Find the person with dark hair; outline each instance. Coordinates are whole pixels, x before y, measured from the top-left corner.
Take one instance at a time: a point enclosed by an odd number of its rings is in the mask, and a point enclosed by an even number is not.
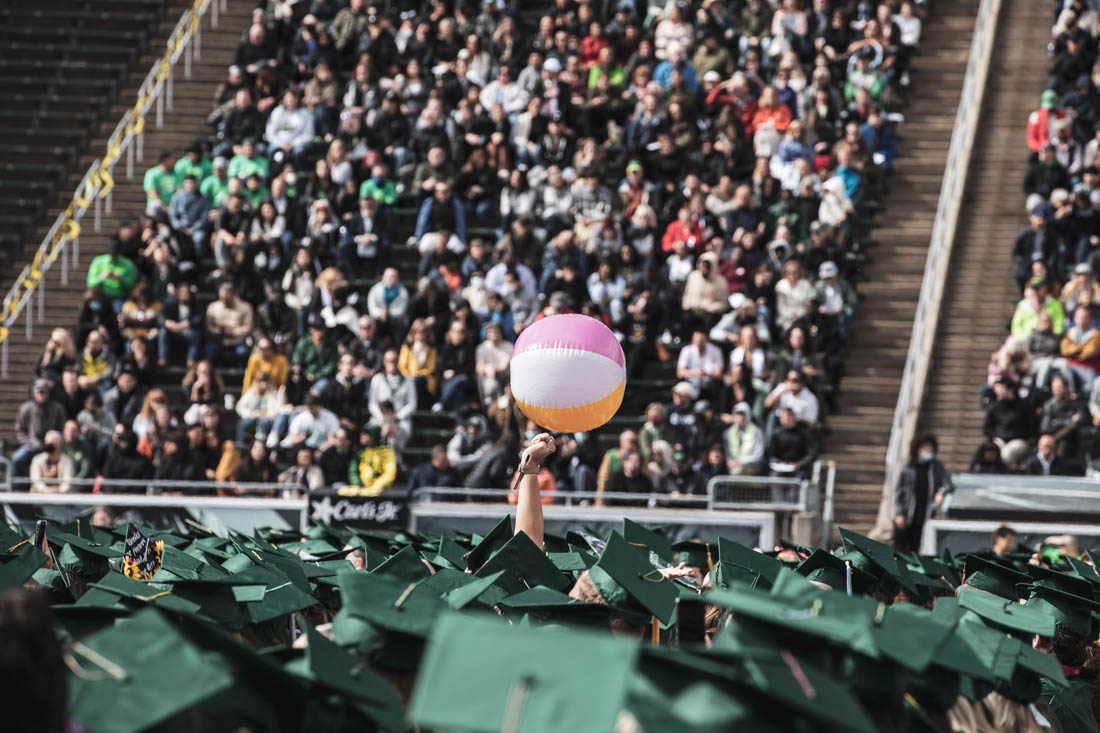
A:
[[[150,460],[137,452],[137,437],[129,428],[119,425],[115,431],[112,444],[108,451],[102,470],[102,474],[105,479],[132,480],[152,479],[154,475],[153,466]],[[135,487],[116,487],[115,489],[122,493],[135,491]],[[112,491],[109,481],[104,486],[104,491]]]
[[[895,546],[898,550],[919,551],[921,536],[925,522],[936,512],[940,512],[945,497],[954,490],[949,470],[936,457],[938,443],[934,435],[926,434],[916,436],[911,446],[910,458],[898,476],[894,504]]]
[[[432,447],[429,460],[414,467],[410,470],[407,488],[410,495],[417,489],[428,487],[460,487],[462,483],[460,474],[452,464],[447,455],[447,446],[440,443]],[[422,497],[423,500],[430,500],[432,497]]]
[[[1056,453],[1056,437],[1049,433],[1043,433],[1038,440],[1036,448],[1026,459],[1023,466],[1023,472],[1030,475],[1041,476],[1049,476],[1068,475],[1070,471],[1063,458]]]
[[[61,645],[53,630],[53,619],[46,596],[41,592],[16,587],[0,593],[0,671],[0,686],[4,691],[5,704],[3,712],[5,728],[22,733],[56,733],[67,730],[67,713],[68,673],[63,662]]]
[[[968,470],[969,473],[990,474],[1002,474],[1010,472],[1007,466],[1001,458],[1000,450],[995,443],[987,441],[982,444],[975,453]]]
[[[992,549],[994,554],[1001,555],[1016,551],[1016,542],[1017,534],[1015,530],[1006,525],[1002,525],[993,531],[993,545]]]

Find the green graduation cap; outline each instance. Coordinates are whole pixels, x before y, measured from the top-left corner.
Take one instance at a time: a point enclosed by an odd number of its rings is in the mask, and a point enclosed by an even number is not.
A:
[[[1007,599],[1016,600],[1021,596],[1016,586],[1030,581],[1030,577],[998,563],[976,554],[971,554],[966,557],[962,581],[963,585],[978,589]]]
[[[598,563],[589,570],[590,578],[602,597],[612,606],[639,605],[666,624],[671,621],[678,592],[676,586],[662,575],[658,569],[651,564],[647,550],[630,545],[619,533],[612,532]]]
[[[815,550],[810,556],[796,567],[795,571],[809,580],[823,583],[830,586],[834,590],[846,593],[848,573],[851,572],[852,592],[856,594],[863,594],[874,585],[876,578],[852,566],[829,552],[822,550]]]
[[[466,566],[476,571],[487,559],[510,539],[514,534],[511,516],[506,514],[493,528],[490,532],[467,553],[465,558]]]
[[[682,563],[687,566],[703,568],[704,572],[710,571],[718,560],[718,549],[717,544],[699,541],[684,541],[673,544],[672,548],[675,553],[674,563]]]
[[[760,574],[745,567],[728,562],[719,561],[710,572],[712,585],[716,588],[728,589],[734,582],[752,587],[757,587],[761,580]]]
[[[544,620],[555,622],[565,622],[607,628],[609,619],[614,613],[614,609],[606,605],[581,601],[551,588],[537,586],[529,590],[502,599],[499,604],[503,610],[529,614]]]
[[[1091,641],[1094,637],[1093,633],[1092,612],[1100,610],[1100,603],[1088,598],[1064,591],[1055,583],[1049,580],[1039,580],[1027,587],[1030,593],[1027,603],[1027,607],[1036,609],[1053,619],[1056,629]]]
[[[47,556],[28,541],[20,542],[14,551],[8,554],[0,565],[0,591],[20,586],[29,578],[35,575],[47,560]],[[43,576],[44,581],[47,576]]]
[[[428,577],[430,573],[415,548],[411,544],[404,547],[375,568],[371,573],[377,575],[385,575],[414,582]]]
[[[420,728],[477,732],[520,731],[527,733],[570,733],[613,730],[623,706],[639,647],[605,633],[592,633],[575,629],[534,629],[508,625],[488,617],[472,617],[449,613],[439,619],[429,640],[409,709],[409,719]]]
[[[1025,566],[1025,571],[1035,581],[1046,581],[1048,585],[1068,593],[1090,599],[1094,599],[1094,584],[1074,571],[1065,572],[1050,569],[1042,566],[1029,564]]]
[[[476,600],[490,607],[503,598],[506,592],[497,585],[507,571],[501,570],[481,577],[466,576],[473,577],[472,582],[452,589],[441,596],[452,610],[461,610]]]
[[[671,564],[673,560],[673,548],[669,540],[663,534],[646,528],[624,517],[622,537],[630,544],[643,547],[654,553],[660,560]]]
[[[381,628],[422,637],[427,637],[435,618],[447,609],[445,602],[431,590],[408,580],[402,580],[388,576],[347,571],[338,576],[343,608],[348,614],[362,618]]]
[[[957,596],[959,606],[978,615],[986,623],[1014,635],[1023,635],[1029,643],[1034,634],[1050,639],[1054,636],[1055,626],[1053,619],[1040,611],[1012,600],[1002,598],[991,593],[967,587],[959,588]]]
[[[882,543],[860,534],[841,527],[839,532],[846,550],[854,550],[863,554],[888,577],[899,585],[909,594],[914,597],[920,596],[921,592],[912,579],[905,563],[898,561],[892,548]]]
[[[71,645],[65,652],[68,665],[73,672],[69,676],[69,715],[91,730],[118,733],[137,733],[165,723],[181,712],[230,688],[234,679],[224,664],[192,644],[156,609],[146,608],[113,626]]]
[[[559,591],[567,591],[573,583],[571,579],[555,567],[548,557],[530,538],[524,531],[514,535],[488,558],[475,573],[479,578],[503,570],[506,574],[496,583],[511,593],[517,593],[538,585],[546,586]]]
[[[728,563],[742,567],[758,575],[766,587],[770,587],[774,582],[780,571],[785,567],[784,563],[771,556],[763,554],[734,541],[719,537],[719,558],[722,563]]]

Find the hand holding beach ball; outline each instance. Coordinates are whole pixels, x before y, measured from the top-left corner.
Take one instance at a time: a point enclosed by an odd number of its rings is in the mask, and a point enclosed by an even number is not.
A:
[[[620,408],[625,390],[626,375],[624,354],[618,340],[601,321],[583,315],[561,314],[545,318],[524,329],[515,344],[510,366],[512,393],[523,413],[540,426],[556,432],[570,433],[591,431],[604,425]]]

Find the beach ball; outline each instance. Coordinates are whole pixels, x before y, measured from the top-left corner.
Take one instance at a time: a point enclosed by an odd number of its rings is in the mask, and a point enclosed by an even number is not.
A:
[[[523,413],[537,424],[552,431],[567,433],[586,432],[602,426],[615,414],[622,402],[626,381],[625,358],[618,340],[602,322],[584,315],[560,314],[542,319],[523,330],[515,343],[510,366],[512,393]]]

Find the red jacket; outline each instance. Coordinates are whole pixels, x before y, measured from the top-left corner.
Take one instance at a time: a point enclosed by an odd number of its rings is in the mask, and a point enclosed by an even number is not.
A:
[[[677,241],[688,241],[689,250],[697,253],[702,250],[704,243],[703,239],[704,233],[701,221],[693,217],[686,226],[681,223],[679,219],[674,220],[667,228],[662,240],[662,252],[672,252]]]
[[[753,119],[757,109],[757,101],[751,97],[739,98],[723,85],[717,85],[707,96],[705,102],[708,108],[719,108],[727,106],[735,106],[737,115],[747,136],[751,136],[754,132]]]
[[[1031,151],[1037,153],[1050,138],[1052,123],[1051,116],[1053,112],[1054,120],[1067,120],[1068,114],[1063,110],[1049,110],[1040,108],[1034,111],[1028,116],[1027,133],[1028,146]]]

